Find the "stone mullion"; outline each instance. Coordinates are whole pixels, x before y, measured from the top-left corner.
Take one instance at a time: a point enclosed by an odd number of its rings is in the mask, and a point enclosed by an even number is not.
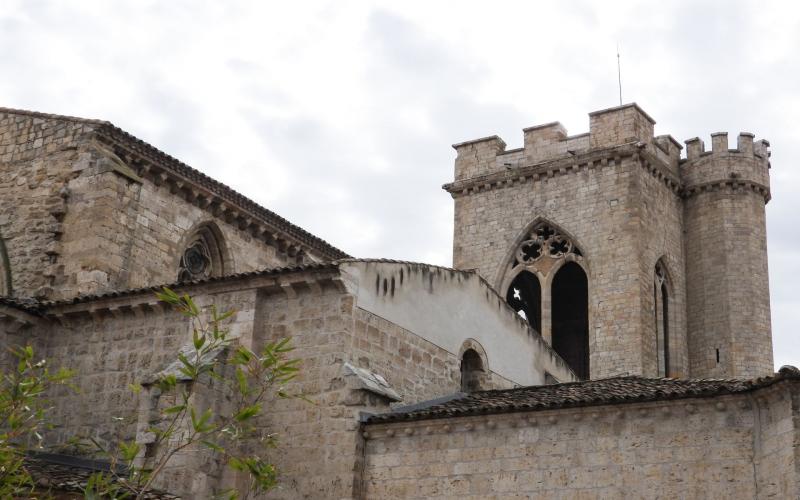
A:
[[[548,344],[552,346],[552,296],[551,289],[553,273],[550,273],[542,280],[541,287],[542,298],[541,303],[541,333],[542,337]]]

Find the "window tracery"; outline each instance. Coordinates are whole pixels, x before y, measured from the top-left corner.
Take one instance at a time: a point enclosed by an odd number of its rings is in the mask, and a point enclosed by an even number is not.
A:
[[[224,254],[222,245],[221,236],[216,228],[209,225],[204,225],[198,229],[188,241],[179,261],[178,281],[183,282],[223,275],[225,270]]]
[[[654,327],[656,339],[657,365],[658,375],[667,377],[671,376],[670,349],[669,302],[669,290],[667,274],[663,264],[660,260],[655,264],[653,289],[654,309]]]
[[[573,243],[569,237],[561,233],[551,226],[545,223],[542,223],[531,230],[527,237],[519,246],[516,253],[514,265],[524,264],[525,265],[530,265],[535,263],[545,256],[556,259],[562,258],[568,255],[582,256],[581,252]]]
[[[212,264],[208,249],[203,241],[197,241],[185,250],[180,262],[179,281],[186,281],[204,278],[211,276],[212,268]]]

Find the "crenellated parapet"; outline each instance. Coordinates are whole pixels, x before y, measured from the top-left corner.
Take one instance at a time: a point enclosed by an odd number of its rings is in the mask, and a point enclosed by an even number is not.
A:
[[[643,148],[677,178],[682,146],[669,135],[654,137],[655,121],[636,104],[632,103],[590,113],[590,132],[570,136],[561,122],[552,122],[523,129],[523,148],[507,150],[505,141],[496,135],[452,145],[457,152],[455,163],[455,182],[462,183],[471,179],[482,179],[506,173],[513,176],[522,169],[534,167],[548,168],[544,165],[579,158],[598,151],[608,151],[625,146],[629,148],[634,145]]]
[[[711,134],[712,144],[711,151],[706,151],[704,142],[696,137],[685,141],[687,149],[687,157],[680,163],[680,175],[685,196],[689,196],[705,190],[724,188],[749,188],[758,192],[764,196],[765,200],[769,200],[769,175],[770,161],[769,142],[765,140],[754,141],[754,134],[743,132],[738,135],[737,146],[734,150],[729,148],[728,134],[724,132]]]
[[[765,140],[754,141],[753,133],[739,133],[736,149],[729,149],[727,133],[712,133],[711,151],[706,151],[702,140],[695,138],[686,141],[686,156],[682,158],[683,146],[670,135],[654,135],[655,121],[634,103],[590,113],[590,132],[571,136],[560,122],[552,122],[523,129],[523,148],[507,150],[505,141],[496,135],[453,145],[458,154],[455,163],[455,182],[444,186],[454,195],[479,188],[498,187],[524,179],[536,180],[566,173],[582,171],[582,166],[593,167],[600,156],[619,157],[638,155],[643,166],[656,177],[664,180],[669,188],[685,197],[707,190],[730,188],[745,188],[759,193],[769,200],[769,142]],[[562,164],[575,162],[578,167],[566,167]]]

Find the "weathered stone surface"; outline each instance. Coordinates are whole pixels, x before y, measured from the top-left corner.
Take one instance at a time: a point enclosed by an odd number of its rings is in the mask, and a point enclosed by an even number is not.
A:
[[[498,414],[484,416],[418,420],[411,422],[377,423],[366,426],[365,498],[793,498],[797,496],[796,441],[799,431],[791,416],[798,413],[790,409],[798,394],[798,381],[792,380],[748,394],[678,400]]]
[[[653,137],[654,121],[635,104],[590,113],[590,133],[570,137],[558,122],[526,129],[523,150],[505,151],[505,143],[496,137],[456,145],[455,181],[445,186],[455,200],[454,268],[475,268],[503,295],[519,270],[515,252],[530,228],[543,221],[569,237],[582,252],[579,263],[588,276],[590,373],[593,378],[621,374],[664,375],[663,316],[656,306],[662,292],[654,293],[654,271],[658,262],[663,267],[668,293],[668,340],[669,376],[753,377],[770,373],[772,369],[764,206],[769,197],[769,144],[744,133],[739,136],[738,150],[728,150],[726,134],[715,134],[713,151],[705,152],[700,140],[687,141],[687,159],[680,159],[680,145],[669,136]],[[551,342],[550,289],[558,264],[548,268],[528,267],[538,275],[542,289],[542,336]]]
[[[105,441],[123,438],[152,446],[159,408],[175,404],[148,383],[169,366],[192,337],[186,319],[155,301],[156,284],[171,283],[203,305],[236,310],[229,327],[237,342],[257,350],[267,342],[291,336],[303,369],[287,389],[315,401],[272,400],[256,425],[279,436],[280,448],[273,457],[281,473],[281,484],[268,498],[792,498],[798,496],[798,371],[786,367],[778,377],[743,381],[772,372],[764,213],[769,194],[769,144],[743,132],[732,151],[725,134],[715,133],[708,153],[699,139],[687,141],[686,159],[674,138],[653,135],[654,121],[635,104],[590,113],[590,133],[570,137],[558,122],[524,129],[524,148],[509,151],[498,136],[457,144],[454,182],[445,186],[455,199],[454,267],[468,271],[405,262],[354,259],[231,190],[106,122],[0,108],[0,237],[7,259],[0,250],[0,345],[29,343],[53,365],[74,368],[77,392],[61,389],[51,392],[53,427],[45,436],[47,445],[61,446],[78,435]],[[637,376],[541,387],[578,378],[555,350],[554,277],[571,264],[587,274],[591,379],[626,373]],[[157,486],[188,498],[203,498],[246,482],[206,449],[181,450]],[[506,289],[520,270],[531,271],[541,283],[541,319],[535,330],[507,304]],[[226,409],[230,397],[213,380],[197,398],[198,405]],[[653,379],[664,372],[677,377],[715,376],[736,380],[701,381]],[[243,451],[261,451],[262,442],[243,442]],[[11,357],[0,354],[0,369],[10,366]],[[138,396],[129,389],[132,383],[146,384]]]

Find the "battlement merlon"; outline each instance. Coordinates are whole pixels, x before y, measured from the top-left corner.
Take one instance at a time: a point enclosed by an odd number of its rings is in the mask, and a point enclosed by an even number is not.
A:
[[[589,113],[590,121],[590,144],[592,148],[610,147],[631,142],[651,143],[654,139],[654,129],[655,121],[635,103],[619,106]]]
[[[710,184],[746,182],[769,195],[769,142],[765,140],[755,141],[752,133],[739,133],[737,149],[728,149],[727,133],[712,133],[712,151],[705,151],[704,142],[697,138],[686,141],[687,158],[681,159],[682,145],[669,135],[654,136],[655,121],[635,103],[619,106],[589,113],[590,133],[569,136],[565,127],[557,121],[523,129],[524,148],[507,150],[505,142],[497,135],[453,145],[458,154],[455,163],[455,181],[461,181],[558,160],[598,150],[608,150],[627,145],[635,144],[661,163],[688,190]]]
[[[711,134],[712,144],[712,151],[706,151],[704,141],[697,137],[685,141],[687,148],[687,158],[681,161],[680,168],[681,181],[685,189],[689,190],[702,186],[723,183],[747,183],[762,187],[768,191],[769,185],[770,154],[768,141],[764,139],[754,142],[754,134],[745,131],[738,135],[737,148],[729,150],[728,134],[724,132]]]
[[[654,137],[653,132],[655,121],[636,104],[632,103],[589,113],[591,131],[579,135],[569,136],[565,127],[560,122],[552,122],[523,129],[524,144],[522,149],[506,150],[505,142],[497,136],[493,136],[453,145],[458,154],[455,163],[455,181],[462,180],[494,173],[517,167],[523,167],[567,157],[595,149],[605,149],[632,143],[645,143],[653,154],[673,169],[676,175],[682,146],[669,136]]]

